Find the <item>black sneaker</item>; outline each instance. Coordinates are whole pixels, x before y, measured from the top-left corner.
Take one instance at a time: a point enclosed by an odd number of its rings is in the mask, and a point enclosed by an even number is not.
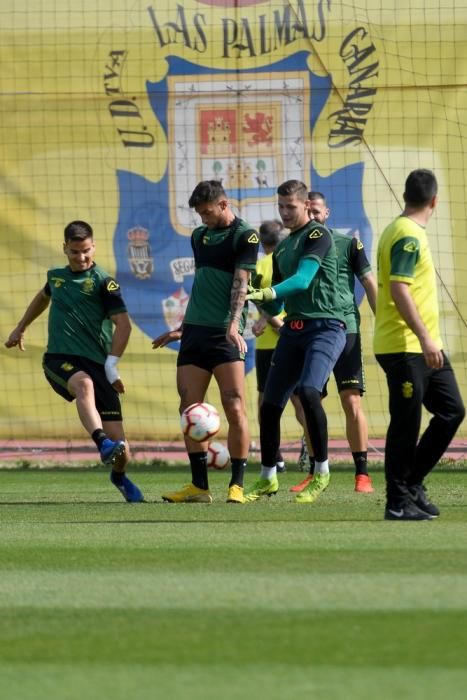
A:
[[[412,521],[429,520],[434,519],[432,515],[425,511],[420,509],[414,502],[408,501],[396,507],[385,506],[384,520],[391,520],[395,521],[399,520]]]
[[[416,484],[408,487],[409,492],[414,504],[420,509],[431,515],[435,517],[439,516],[440,512],[437,506],[432,503],[427,497],[426,490],[423,484]]]

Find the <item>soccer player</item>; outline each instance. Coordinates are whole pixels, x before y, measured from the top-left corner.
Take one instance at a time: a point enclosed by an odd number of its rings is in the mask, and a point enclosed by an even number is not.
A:
[[[439,326],[439,316],[435,271],[425,229],[437,205],[438,189],[436,177],[431,170],[418,169],[411,172],[405,181],[404,210],[384,231],[379,241],[377,255],[378,292],[374,344],[376,359],[385,372],[388,386],[390,421],[387,432],[385,450],[386,504],[384,516],[386,520],[427,520],[439,515],[439,509],[429,500],[423,482],[445,451],[465,416],[465,410],[452,367],[442,348]],[[419,440],[423,405],[433,416]]]
[[[337,253],[331,233],[319,223],[310,220],[308,190],[305,184],[297,180],[288,180],[277,188],[279,212],[284,225],[290,230],[289,236],[280,242],[273,254],[273,286],[248,293],[247,298],[263,304],[266,312],[275,315],[280,312],[284,298],[286,315],[267,380],[260,412],[261,476],[245,494],[245,500],[249,502],[275,494],[279,488],[276,465],[276,456],[280,441],[280,418],[292,391],[297,386],[314,452],[316,468],[315,477],[305,489],[296,495],[297,503],[313,503],[329,484],[327,417],[321,404],[321,392],[345,344],[345,329],[344,316],[339,307],[337,276]]]
[[[361,397],[365,390],[360,328],[360,316],[355,296],[355,278],[360,281],[366,293],[368,301],[373,312],[376,308],[377,285],[361,241],[330,229],[336,246],[338,258],[338,283],[346,325],[346,343],[343,351],[336,363],[333,371],[346,421],[346,436],[351,449],[355,467],[355,492],[370,493],[374,491],[368,471],[367,451],[368,439],[368,430],[367,421],[361,403]],[[321,192],[309,192],[310,214],[313,219],[325,226],[330,214],[325,197]],[[311,460],[309,475],[299,485],[291,487],[291,491],[299,492],[309,484],[313,477],[314,467]]]
[[[258,413],[262,402],[264,389],[275,348],[278,342],[280,329],[283,324],[283,313],[276,317],[270,317],[262,311],[260,317],[252,326],[252,331],[256,338],[255,361],[258,396]],[[254,287],[261,288],[270,286],[272,281],[272,255],[279,242],[285,238],[287,234],[282,223],[276,219],[262,222],[259,228],[260,243],[265,253],[263,257],[258,260],[256,268],[256,274],[252,282]],[[304,430],[305,419],[298,394],[293,392],[290,399],[295,411],[296,418]],[[280,474],[286,470],[284,459],[279,448],[276,462],[277,470]]]
[[[258,233],[246,222],[234,215],[222,185],[216,180],[198,182],[189,200],[189,205],[201,216],[202,224],[193,231],[191,241],[195,263],[195,277],[183,324],[179,329],[161,334],[151,343],[154,349],[165,346],[169,342],[182,339],[177,361],[177,387],[180,398],[180,413],[190,404],[204,400],[212,375],[218,384],[223,407],[228,423],[228,447],[231,458],[232,474],[228,490],[227,503],[243,503],[243,482],[250,442],[246,411],[244,359],[247,347],[243,334],[247,313],[246,296],[249,277],[255,269],[259,243]],[[208,481],[207,462],[207,443],[195,442],[185,435],[185,442],[191,468],[192,482],[180,490],[162,495],[163,500],[171,502],[212,502]]]
[[[46,378],[56,393],[69,402],[75,400],[80,422],[95,442],[103,463],[111,468],[110,479],[128,502],[140,502],[144,500],[141,491],[125,474],[125,468],[129,460],[129,449],[125,439],[119,394],[126,390],[118,372],[118,363],[126,348],[131,332],[130,321],[118,282],[94,262],[95,246],[92,227],[84,221],[74,221],[65,226],[63,250],[69,265],[48,270],[46,284],[31,301],[22,318],[5,343],[7,349],[16,346],[23,352],[25,348],[24,337],[27,327],[50,306],[48,322],[48,341],[43,360],[43,367]]]

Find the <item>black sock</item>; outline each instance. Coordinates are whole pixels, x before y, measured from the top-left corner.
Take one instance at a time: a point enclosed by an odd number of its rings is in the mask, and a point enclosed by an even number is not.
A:
[[[313,475],[314,474],[315,464],[315,457],[313,456],[309,456],[309,474]]]
[[[247,459],[237,458],[231,458],[231,470],[232,474],[230,482],[229,487],[235,484],[243,488],[244,473],[246,468],[247,463]]]
[[[367,460],[367,451],[363,451],[361,452],[352,452],[353,457],[355,466],[355,475],[368,475]]]
[[[192,475],[192,484],[199,488],[206,490],[210,487],[208,485],[207,464],[207,452],[198,452],[194,453],[189,453],[188,456],[189,457]]]
[[[103,442],[107,437],[106,433],[101,429],[96,429],[92,434],[91,436],[97,447],[99,451],[101,447],[101,446]]]

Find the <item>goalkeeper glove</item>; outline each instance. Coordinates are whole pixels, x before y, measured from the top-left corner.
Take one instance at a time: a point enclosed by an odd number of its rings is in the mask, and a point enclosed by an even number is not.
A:
[[[250,287],[246,296],[246,300],[252,301],[258,303],[267,303],[276,299],[276,294],[273,288],[269,287],[259,289],[251,289]]]

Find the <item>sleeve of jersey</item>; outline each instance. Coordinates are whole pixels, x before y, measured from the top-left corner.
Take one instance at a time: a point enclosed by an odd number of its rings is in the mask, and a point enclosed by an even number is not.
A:
[[[357,238],[352,238],[350,253],[350,257],[351,269],[360,281],[367,273],[371,271],[371,265],[367,258],[363,243]]]
[[[390,281],[401,281],[410,284],[413,282],[415,266],[419,258],[420,246],[419,242],[416,238],[406,237],[397,241],[391,249],[391,258]]]
[[[127,311],[125,303],[122,296],[120,286],[116,280],[111,277],[107,277],[102,281],[101,294],[105,311],[106,311],[109,316],[120,313],[123,313]]]
[[[277,298],[284,298],[296,294],[305,290],[309,287],[321,264],[316,259],[306,258],[301,258],[299,262],[298,268],[296,273],[284,281],[272,287],[276,293]]]
[[[48,280],[43,288],[43,291],[46,296],[51,297],[51,289]]]
[[[236,254],[235,267],[250,270],[255,269],[257,260],[259,245],[259,235],[252,229],[243,232],[239,237],[236,244]]]
[[[303,253],[307,257],[315,258],[319,264],[328,252],[332,244],[332,240],[330,232],[324,227],[317,224],[308,233],[304,242]]]

